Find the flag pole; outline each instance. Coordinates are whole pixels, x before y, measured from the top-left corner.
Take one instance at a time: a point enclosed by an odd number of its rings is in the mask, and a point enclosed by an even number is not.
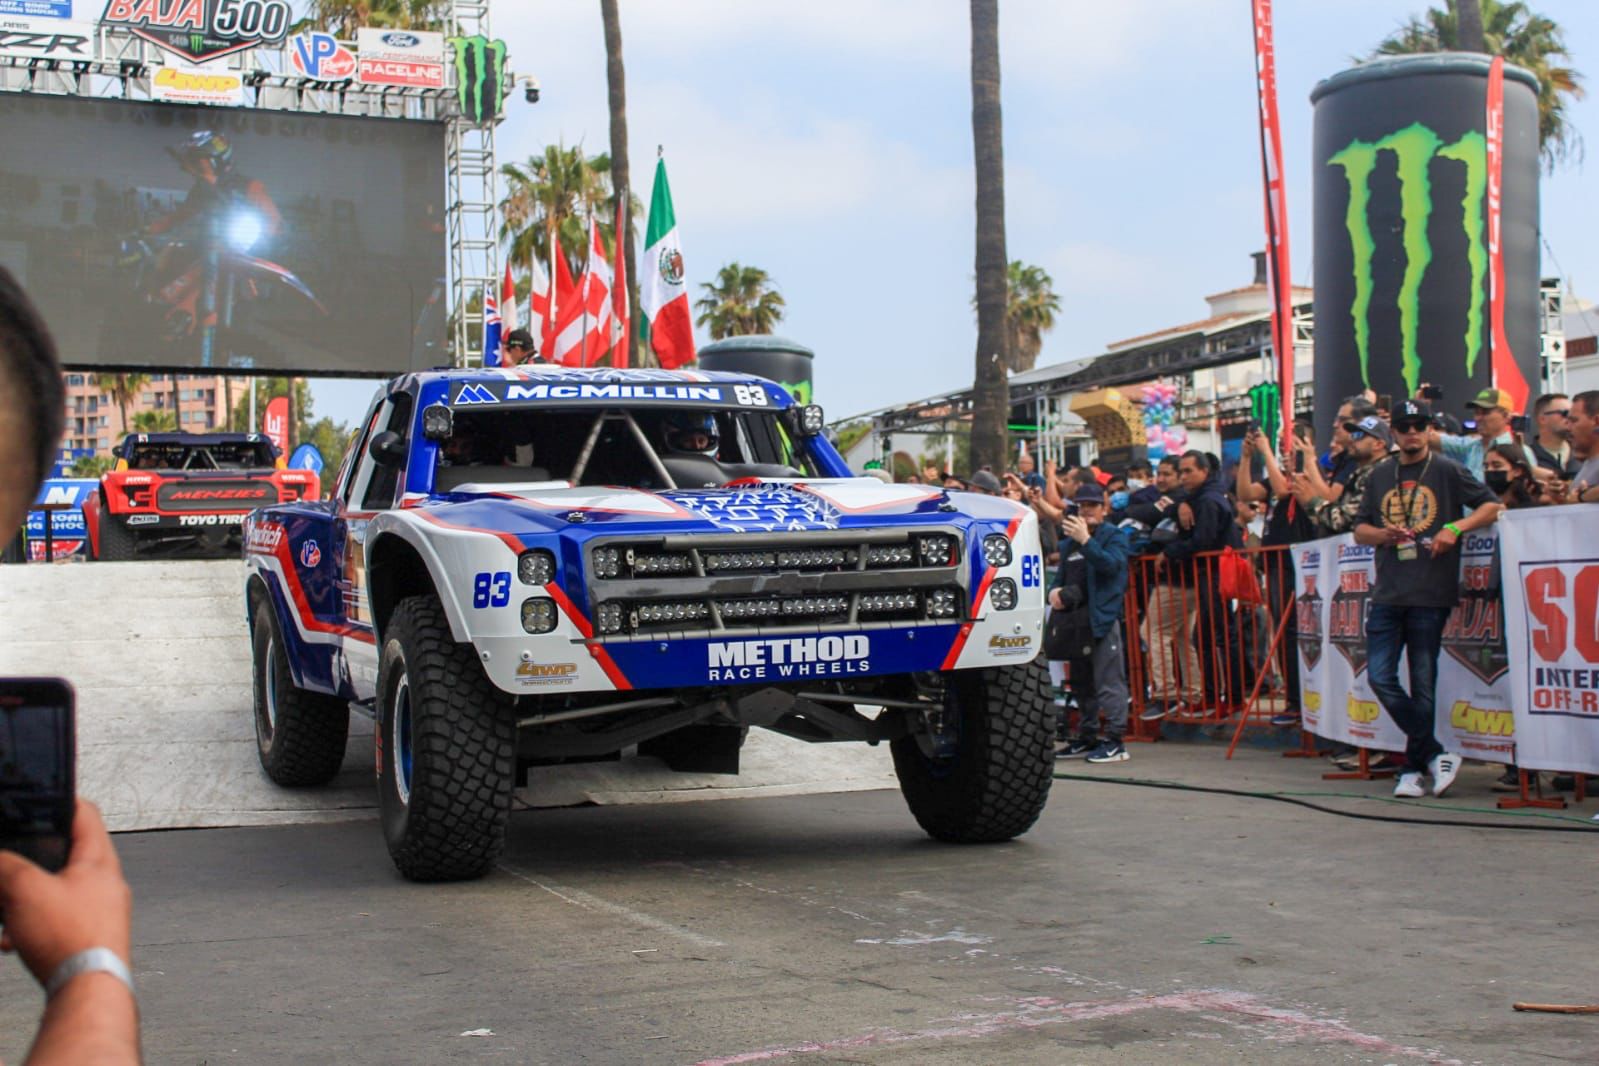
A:
[[[588,211],[588,228],[585,267],[580,298],[582,302],[582,340],[579,367],[588,367],[587,354],[589,338],[589,296],[592,285],[592,254],[595,237],[592,210]]]

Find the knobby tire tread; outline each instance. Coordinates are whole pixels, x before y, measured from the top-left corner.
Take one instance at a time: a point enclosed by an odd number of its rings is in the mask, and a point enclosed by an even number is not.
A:
[[[256,670],[254,700],[265,700],[263,668],[277,671],[278,706],[270,744],[263,744],[257,719],[257,743],[261,764],[274,784],[289,787],[320,786],[334,779],[343,764],[347,745],[350,710],[347,702],[339,697],[295,688],[288,665],[286,648],[269,600],[263,600],[257,611],[252,641]],[[257,633],[273,633],[276,652],[272,662],[263,666],[260,661],[265,650]]]
[[[1029,830],[1045,807],[1053,777],[1053,708],[1050,701],[1047,669],[1041,658],[1025,665],[982,669],[979,685],[951,676],[948,683],[957,686],[961,731],[956,758],[940,777],[913,737],[903,737],[891,744],[895,765],[907,803],[920,826],[933,838],[954,843],[987,843],[1009,840]],[[983,698],[969,701],[963,697],[979,694]]]
[[[390,840],[391,857],[405,878],[418,881],[463,880],[487,874],[504,848],[515,777],[515,723],[508,713],[508,700],[489,682],[470,644],[455,643],[441,604],[434,596],[413,596],[399,603],[388,628],[387,639],[402,642],[411,690],[413,771],[405,831],[400,841]],[[386,749],[385,766],[392,764]]]

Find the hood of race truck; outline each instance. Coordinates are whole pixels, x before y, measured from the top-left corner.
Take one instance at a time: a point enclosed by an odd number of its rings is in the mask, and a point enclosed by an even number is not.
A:
[[[804,533],[898,525],[961,524],[964,517],[1007,525],[1025,510],[1008,499],[918,485],[889,485],[872,478],[768,482],[717,489],[651,491],[593,486],[503,486],[408,499],[405,505],[452,526],[529,538],[558,534],[580,537],[626,534],[730,533]]]

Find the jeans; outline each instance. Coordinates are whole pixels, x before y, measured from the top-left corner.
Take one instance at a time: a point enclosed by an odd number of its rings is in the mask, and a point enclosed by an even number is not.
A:
[[[1406,749],[1407,771],[1426,772],[1432,759],[1445,751],[1435,736],[1435,698],[1441,637],[1451,609],[1445,608],[1393,606],[1373,602],[1368,611],[1365,630],[1368,652],[1368,675],[1372,689],[1385,710],[1408,738]],[[1401,650],[1409,657],[1409,693],[1399,683],[1398,666]]]

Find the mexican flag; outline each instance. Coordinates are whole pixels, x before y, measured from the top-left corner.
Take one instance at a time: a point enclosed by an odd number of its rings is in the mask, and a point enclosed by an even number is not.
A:
[[[650,347],[662,368],[671,369],[693,362],[696,356],[692,328],[692,319],[677,226],[663,160],[658,160],[650,204],[643,256],[639,266],[640,300]]]

